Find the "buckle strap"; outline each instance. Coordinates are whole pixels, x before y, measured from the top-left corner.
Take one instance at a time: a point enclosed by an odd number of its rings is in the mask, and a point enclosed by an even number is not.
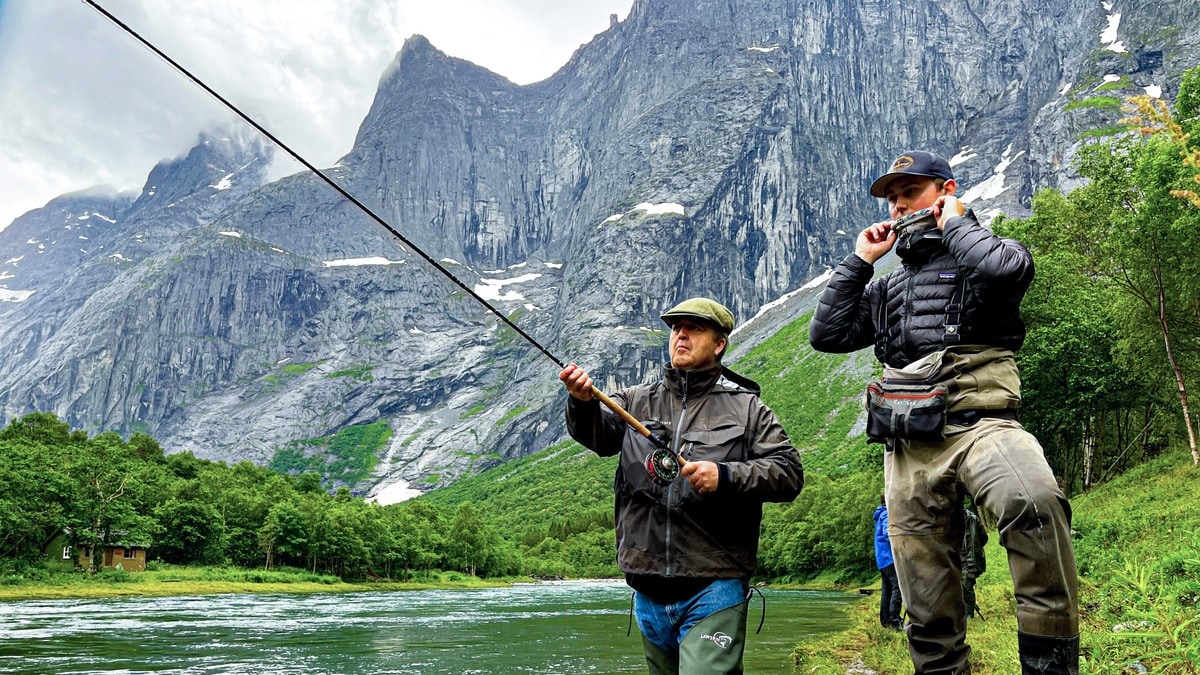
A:
[[[950,301],[947,306],[942,340],[944,348],[948,349],[960,343],[962,339],[960,327],[961,316],[965,295],[966,275],[961,269],[956,272],[957,276],[957,284]]]

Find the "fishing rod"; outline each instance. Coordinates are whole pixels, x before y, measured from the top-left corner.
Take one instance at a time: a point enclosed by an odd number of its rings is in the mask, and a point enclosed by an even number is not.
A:
[[[136,31],[107,10],[94,0],[81,0],[136,40],[218,101],[346,199],[353,204],[407,247],[417,254],[492,313],[561,369],[566,367],[564,363],[525,331],[458,278],[369,207],[239,108]],[[625,410],[593,384],[591,393],[607,406],[627,424],[661,448],[665,445],[662,440],[654,435],[647,427]],[[671,455],[681,465],[686,461],[680,456]],[[661,470],[666,471],[665,465]]]

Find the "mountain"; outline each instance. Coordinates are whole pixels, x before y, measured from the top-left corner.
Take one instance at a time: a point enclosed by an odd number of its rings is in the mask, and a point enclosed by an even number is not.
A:
[[[441,52],[420,35],[408,39],[385,74],[349,153],[325,172],[561,361],[580,362],[608,389],[652,378],[664,360],[661,310],[684,297],[701,294],[721,299],[743,320],[778,301],[735,335],[735,351],[762,339],[810,303],[822,274],[850,251],[856,231],[885,214],[865,188],[902,149],[929,148],[951,157],[965,197],[982,216],[1026,214],[1034,191],[1075,185],[1070,160],[1097,133],[1118,133],[1121,98],[1146,92],[1171,100],[1183,70],[1200,62],[1200,8],[1192,1],[1100,3],[1093,0],[852,0],[783,1],[636,0],[628,17],[586,44],[550,79],[526,87]],[[47,409],[79,429],[151,432],[168,448],[210,458],[322,469],[330,482],[373,494],[386,486],[428,488],[551,445],[564,437],[558,367],[419,255],[399,242],[313,174],[264,182],[272,148],[247,132],[206,134],[187,156],[154,166],[140,195],[67,195],[18,219],[0,237],[0,405],[6,416]]]

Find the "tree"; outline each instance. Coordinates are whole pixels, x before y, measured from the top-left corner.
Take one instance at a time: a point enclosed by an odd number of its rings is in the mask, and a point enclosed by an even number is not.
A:
[[[1200,127],[1200,66],[1184,72],[1176,105],[1179,122],[1173,116],[1169,107],[1160,100],[1142,96],[1129,99],[1136,112],[1130,121],[1139,122],[1141,132],[1158,142],[1148,161],[1139,166],[1139,180],[1164,180],[1151,186],[1166,186],[1168,195],[1191,205],[1192,209],[1176,208],[1155,189],[1148,192],[1155,197],[1146,206],[1146,210],[1166,209],[1170,215],[1157,214],[1177,237],[1169,239],[1164,235],[1164,246],[1160,250],[1158,237],[1149,237],[1151,258],[1160,256],[1174,264],[1195,260],[1186,249],[1182,258],[1173,257],[1177,252],[1170,244],[1178,239],[1193,245],[1200,240],[1195,231],[1200,204],[1200,147],[1191,140],[1191,132]],[[1167,283],[1162,269],[1153,267],[1154,285],[1144,284],[1134,294],[1155,313],[1177,386],[1194,464],[1200,465],[1200,450],[1197,446],[1196,428],[1192,423],[1185,376],[1175,353],[1171,332],[1176,322],[1167,309]],[[1181,276],[1191,282],[1183,284],[1186,318],[1200,324],[1200,304],[1196,301],[1199,282],[1196,277],[1197,266],[1193,261],[1190,269]],[[1170,161],[1170,150],[1176,151],[1181,161]],[[1192,305],[1189,313],[1185,302],[1189,297]]]
[[[298,561],[303,565],[303,557],[308,546],[304,512],[290,500],[273,505],[258,535],[260,544],[265,555],[265,568],[270,569],[277,559],[284,561]]]
[[[78,452],[68,461],[67,472],[76,486],[75,495],[68,518],[81,543],[91,548],[92,554],[89,571],[96,572],[100,567],[103,548],[120,540],[149,541],[156,527],[152,518],[138,511],[135,507],[138,492],[144,488],[136,464],[136,458],[117,434],[109,432],[97,436],[78,447]]]
[[[356,501],[350,498],[348,492],[344,492],[341,498],[335,498],[322,519],[315,544],[320,556],[324,561],[326,570],[343,577],[362,578],[371,565],[370,550],[363,536],[367,529],[363,513],[366,505],[360,500]]]
[[[223,543],[225,535],[224,522],[216,508],[209,502],[196,499],[188,500],[172,499],[154,509],[154,515],[161,529],[154,546],[155,553],[166,562],[178,564],[196,563],[215,564],[224,562]]]
[[[70,456],[72,446],[87,439],[70,433],[69,427],[49,413],[34,413],[12,423],[0,432],[0,558],[36,559],[40,554],[42,546],[66,524],[65,515],[74,499],[75,484],[61,469],[63,458]]]
[[[470,575],[474,576],[490,554],[489,546],[492,542],[487,527],[476,509],[468,502],[462,502],[458,506],[447,537],[450,557],[450,564]]]
[[[1194,462],[1200,465],[1200,453],[1188,398],[1187,377],[1176,345],[1199,338],[1194,315],[1199,270],[1193,253],[1200,244],[1200,210],[1172,194],[1193,175],[1178,160],[1176,150],[1168,139],[1156,135],[1143,144],[1121,141],[1091,148],[1082,154],[1081,171],[1092,183],[1076,191],[1095,196],[1091,201],[1101,216],[1100,228],[1090,234],[1097,243],[1086,259],[1092,273],[1112,282],[1127,304],[1127,312],[1136,319],[1129,328],[1151,327],[1163,347],[1166,365],[1173,377]]]
[[[413,569],[429,570],[439,568],[447,559],[447,536],[446,517],[441,508],[422,499],[417,499],[398,504],[409,516],[411,525],[415,535],[412,550],[412,556],[407,565]]]
[[[1032,217],[1025,219],[1000,218],[992,225],[997,234],[1021,241],[1032,253],[1038,273],[1021,306],[1027,329],[1025,344],[1017,354],[1022,374],[1022,421],[1040,440],[1055,474],[1062,477],[1068,495],[1076,484],[1086,490],[1096,478],[1106,445],[1126,446],[1122,416],[1144,404],[1151,395],[1129,368],[1114,359],[1123,331],[1113,308],[1118,301],[1116,289],[1084,272],[1080,247],[1089,244],[1092,208],[1051,189],[1035,195]]]
[[[1200,127],[1200,66],[1185,71],[1181,79],[1180,91],[1175,103],[1176,115],[1172,114],[1170,107],[1163,100],[1143,95],[1127,99],[1133,115],[1125,121],[1135,123],[1142,134],[1150,136],[1163,136],[1178,149],[1183,165],[1191,170],[1192,183],[1200,184],[1200,147],[1191,138],[1191,132]],[[1193,186],[1182,186],[1170,191],[1173,196],[1186,200],[1200,209],[1200,189]]]

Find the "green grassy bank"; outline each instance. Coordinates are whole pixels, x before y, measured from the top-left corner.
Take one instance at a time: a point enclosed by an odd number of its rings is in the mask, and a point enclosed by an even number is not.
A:
[[[258,570],[230,567],[180,566],[158,564],[152,569],[137,573],[111,570],[92,575],[82,572],[47,573],[35,579],[18,580],[8,577],[0,588],[0,601],[133,596],[177,596],[228,593],[316,593],[481,588],[502,586],[519,581],[532,581],[526,578],[496,579],[482,579],[455,572],[437,571],[417,574],[403,581],[390,580],[346,582],[333,575],[316,574],[293,568]]]

